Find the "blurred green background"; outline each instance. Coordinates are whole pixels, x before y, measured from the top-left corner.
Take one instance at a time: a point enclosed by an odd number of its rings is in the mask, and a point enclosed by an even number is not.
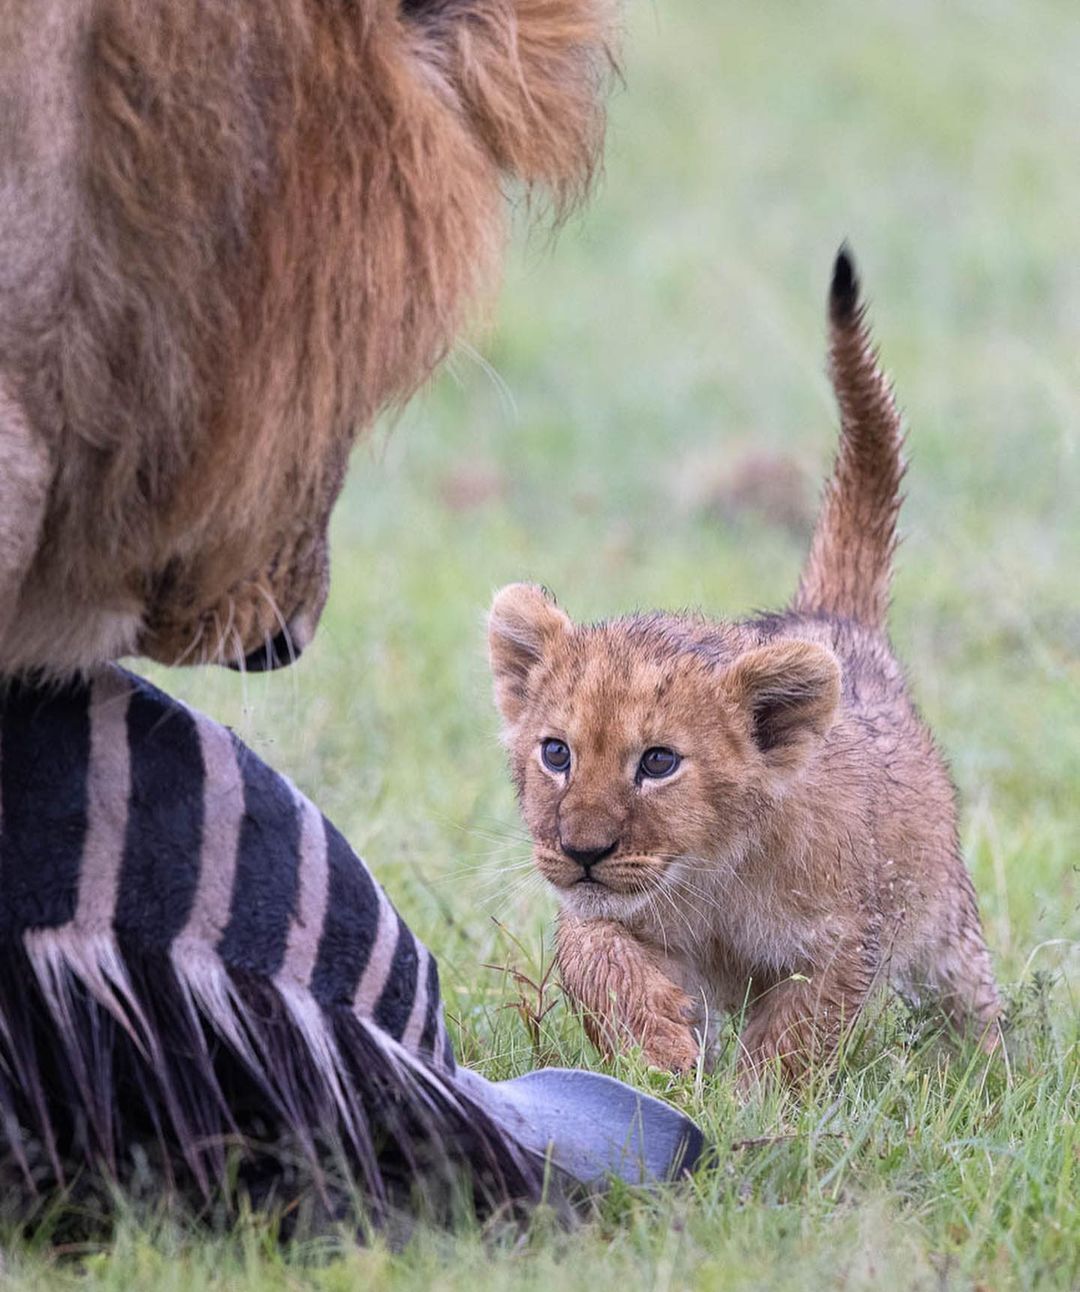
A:
[[[627,1061],[619,1069],[689,1106],[717,1138],[781,1136],[751,1164],[738,1153],[673,1201],[616,1200],[583,1232],[493,1254],[473,1239],[346,1258],[339,1285],[530,1286],[621,1278],[632,1286],[1080,1286],[1076,1258],[1080,842],[1080,11],[1073,0],[802,4],[640,0],[627,8],[622,83],[614,89],[606,167],[589,206],[553,239],[518,222],[504,290],[491,319],[399,420],[359,448],[335,519],[333,592],[318,640],[296,668],[268,679],[218,673],[156,675],[168,688],[225,721],[314,798],[363,853],[414,927],[441,957],[446,1000],[463,1055],[498,1077],[550,1060],[598,1063],[554,988],[537,1041],[514,1006],[521,983],[495,963],[537,980],[547,966],[552,901],[532,878],[502,759],[484,659],[483,614],[495,587],[518,577],[547,583],[574,616],[595,617],[642,607],[698,606],[721,615],[781,605],[791,592],[836,430],[824,365],[824,300],[833,254],[846,237],[859,262],[876,332],[907,416],[911,461],[892,629],[918,698],[950,758],[963,799],[963,834],[996,964],[1020,1020],[1014,1068],[1005,1076],[887,1025],[842,1084],[798,1099],[737,1107],[725,1075],[673,1083]],[[216,1279],[221,1257],[180,1265],[143,1254],[156,1281]],[[305,1275],[268,1257],[251,1278],[336,1285],[333,1270]],[[131,1268],[119,1254],[100,1276],[123,1284]]]
[[[673,1],[630,8],[604,172],[589,207],[555,238],[522,231],[490,327],[459,348],[433,387],[359,449],[334,524],[332,596],[318,640],[296,669],[264,679],[219,673],[159,675],[169,688],[225,720],[321,803],[384,878],[407,917],[469,981],[490,937],[477,917],[484,884],[468,874],[515,825],[484,660],[483,615],[495,587],[521,577],[546,583],[575,617],[597,617],[636,608],[698,606],[721,615],[780,605],[790,595],[835,439],[835,414],[824,368],[824,300],[834,250],[848,238],[860,266],[874,327],[907,418],[911,464],[891,628],[921,703],[950,758],[965,802],[965,838],[1003,975],[1017,975],[1036,942],[1080,933],[1080,279],[1080,14],[1072,4],[734,5]],[[540,893],[500,911],[515,932],[541,928],[552,906]],[[428,884],[451,878],[444,897],[470,932],[457,947]]]

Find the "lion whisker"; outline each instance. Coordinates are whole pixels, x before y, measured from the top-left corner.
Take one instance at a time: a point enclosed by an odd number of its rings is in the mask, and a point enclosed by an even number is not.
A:
[[[235,618],[235,602],[231,596],[228,602],[228,613],[224,625],[220,629],[217,643],[214,650],[215,659],[220,660],[224,658],[226,640],[232,634]],[[215,625],[219,624],[216,610],[214,615]]]
[[[662,854],[662,859],[671,863],[682,871],[692,873],[724,877],[733,880],[742,887],[748,894],[751,890],[745,879],[731,862],[721,859],[708,859],[688,854]]]
[[[542,888],[543,880],[539,874],[534,873],[519,877],[500,893],[493,894],[485,898],[481,898],[481,903],[494,914],[502,914],[513,901]]]
[[[200,620],[196,625],[188,644],[183,651],[170,662],[169,667],[180,667],[189,659],[198,648],[202,640],[205,630],[205,624]]]
[[[708,922],[708,911],[700,906],[696,899],[699,895],[696,891],[684,885],[661,883],[656,890],[664,896],[672,910],[681,920],[692,942],[699,946],[705,941],[705,932],[702,928],[695,929],[685,912],[681,909],[676,897],[689,908],[703,924]]]

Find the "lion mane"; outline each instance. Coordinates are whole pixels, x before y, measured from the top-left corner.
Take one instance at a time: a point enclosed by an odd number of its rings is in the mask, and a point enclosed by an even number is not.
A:
[[[0,14],[0,676],[36,669],[57,677],[130,652],[166,662],[283,663],[310,639],[326,596],[328,520],[354,436],[424,381],[494,282],[505,234],[506,182],[546,191],[561,214],[584,192],[600,151],[611,25],[605,0],[9,0]]]

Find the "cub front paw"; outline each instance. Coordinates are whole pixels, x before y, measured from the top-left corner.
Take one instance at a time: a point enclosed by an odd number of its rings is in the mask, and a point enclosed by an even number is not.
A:
[[[638,1021],[638,1032],[643,1053],[650,1063],[673,1072],[684,1072],[696,1066],[701,1050],[700,1040],[692,1025],[696,1020],[698,1012],[694,1001],[682,990],[667,982],[662,989],[650,995],[646,1003],[646,1007]]]
[[[651,1065],[676,1073],[689,1071],[696,1067],[700,1053],[700,1045],[697,1035],[684,1024],[680,1025],[664,1021],[656,1024],[642,1043],[643,1054]]]

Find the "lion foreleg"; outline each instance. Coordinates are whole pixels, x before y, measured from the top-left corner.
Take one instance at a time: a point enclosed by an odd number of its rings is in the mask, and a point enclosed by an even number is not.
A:
[[[656,954],[618,922],[601,919],[581,919],[564,911],[559,918],[557,937],[557,958],[564,988],[582,1011],[587,1033],[600,1050],[609,1056],[638,1043],[651,1064],[675,1071],[688,1069],[697,1062],[701,1044],[692,1026],[697,1012],[693,999],[666,975]]]
[[[52,474],[52,462],[46,446],[35,433],[21,403],[15,396],[8,381],[0,373],[0,640],[6,635],[15,615],[20,589],[38,546]]]

